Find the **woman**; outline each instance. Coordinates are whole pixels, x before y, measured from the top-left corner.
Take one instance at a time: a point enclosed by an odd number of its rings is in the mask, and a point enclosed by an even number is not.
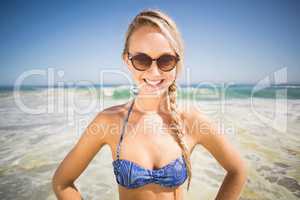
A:
[[[81,199],[81,196],[74,183],[100,149],[107,144],[111,148],[113,159],[112,165],[119,190],[119,196],[121,200],[148,200],[152,199],[169,200],[183,200],[183,183],[187,180],[187,189],[189,189],[192,174],[190,156],[195,146],[200,143],[211,153],[227,172],[225,179],[215,199],[231,200],[238,199],[246,179],[246,167],[238,152],[230,145],[222,134],[217,134],[216,128],[204,117],[199,110],[190,106],[186,108],[179,108],[176,104],[176,80],[183,67],[183,44],[178,30],[173,20],[161,11],[155,10],[144,10],[137,15],[128,28],[122,57],[129,69],[138,88],[138,92],[131,101],[124,104],[107,108],[100,112],[89,125],[78,142],[57,169],[53,177],[53,189],[59,199]]]

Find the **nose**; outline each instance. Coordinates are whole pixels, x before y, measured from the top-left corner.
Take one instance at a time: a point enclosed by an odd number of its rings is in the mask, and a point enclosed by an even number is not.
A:
[[[156,63],[156,61],[153,61],[149,69],[148,70],[151,75],[160,75],[160,71]]]

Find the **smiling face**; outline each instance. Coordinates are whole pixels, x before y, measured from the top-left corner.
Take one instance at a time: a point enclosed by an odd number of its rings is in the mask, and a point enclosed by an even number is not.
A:
[[[173,50],[168,41],[162,33],[156,28],[148,26],[143,26],[134,31],[134,33],[130,36],[128,52],[132,55],[135,55],[139,53],[144,53],[155,59],[159,57],[164,54],[176,55],[175,51]],[[168,88],[176,78],[176,67],[170,71],[165,72],[159,69],[155,61],[153,61],[151,67],[144,71],[140,71],[135,69],[132,64],[127,55],[125,55],[124,60],[132,74],[133,78],[139,89],[139,94],[161,94],[167,90]]]

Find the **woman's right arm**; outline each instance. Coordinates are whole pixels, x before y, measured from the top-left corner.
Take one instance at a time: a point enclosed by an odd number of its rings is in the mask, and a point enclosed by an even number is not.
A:
[[[77,200],[82,199],[81,195],[77,188],[75,187],[74,182],[81,174],[86,168],[90,162],[101,148],[108,143],[110,133],[109,124],[109,114],[105,114],[104,111],[99,113],[87,127],[77,143],[67,155],[56,170],[52,178],[52,186],[56,196],[60,200]]]

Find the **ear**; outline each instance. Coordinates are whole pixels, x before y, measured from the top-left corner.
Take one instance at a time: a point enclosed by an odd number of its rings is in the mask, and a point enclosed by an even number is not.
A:
[[[126,52],[123,56],[123,60],[124,64],[130,66],[130,61],[128,57],[128,55]]]
[[[134,71],[132,66],[131,62],[128,57],[128,54],[125,54],[121,57],[124,59],[122,59],[124,64],[125,64],[126,67],[127,65],[127,69],[131,72],[133,72]]]

